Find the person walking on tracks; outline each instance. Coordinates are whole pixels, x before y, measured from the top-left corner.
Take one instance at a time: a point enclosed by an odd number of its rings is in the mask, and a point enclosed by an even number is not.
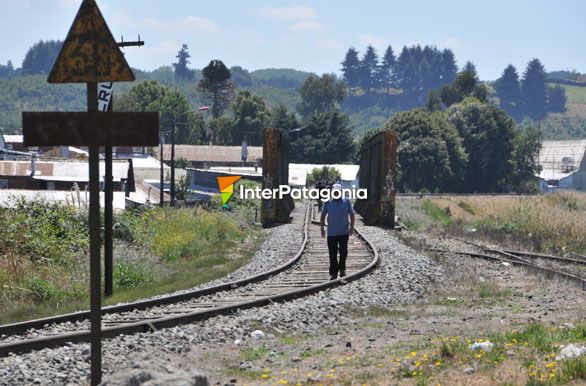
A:
[[[327,228],[327,242],[329,254],[330,264],[329,268],[330,280],[336,280],[339,271],[340,277],[346,276],[346,260],[348,252],[348,242],[349,236],[353,234],[355,218],[353,209],[350,200],[343,196],[342,187],[338,182],[332,186],[331,196],[330,200],[325,203],[323,207],[320,219],[320,225],[322,238],[326,236],[326,232],[324,228],[326,216],[328,221]]]

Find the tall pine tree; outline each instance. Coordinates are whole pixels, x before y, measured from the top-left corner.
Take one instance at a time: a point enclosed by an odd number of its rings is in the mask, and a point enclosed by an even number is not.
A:
[[[382,87],[386,87],[388,92],[391,87],[393,87],[396,85],[395,80],[395,75],[396,59],[391,45],[389,45],[386,50],[381,63],[378,69],[378,73],[377,77]]]
[[[347,51],[344,61],[340,64],[342,64],[342,71],[344,79],[347,83],[350,88],[352,88],[360,86],[360,61],[358,57],[358,51],[352,47]]]
[[[444,49],[441,54],[440,67],[441,65],[440,74],[443,84],[448,84],[452,82],[456,79],[457,73],[457,67],[454,53],[448,49]]]
[[[231,79],[231,74],[229,70],[221,60],[212,60],[202,71],[203,78],[199,82],[197,88],[202,97],[202,100],[206,103],[211,104],[212,114],[213,118],[218,118],[229,105],[235,93],[236,86]]]
[[[531,119],[538,120],[544,118],[547,113],[547,87],[546,83],[547,79],[545,70],[539,59],[535,58],[528,63],[522,78],[521,87],[524,111]]]
[[[186,66],[190,63],[189,61],[190,55],[188,51],[188,47],[187,44],[183,44],[182,47],[176,56],[178,62],[173,64],[175,72],[175,77],[178,81],[179,79],[188,80],[194,80],[194,73]]]
[[[371,93],[372,89],[378,86],[377,78],[378,68],[378,56],[376,51],[372,45],[369,45],[366,51],[360,64],[360,79],[361,87],[365,90],[367,94]]]
[[[500,77],[496,82],[496,91],[500,101],[500,106],[518,121],[521,117],[520,113],[521,99],[521,92],[519,78],[516,68],[510,63],[505,69]]]

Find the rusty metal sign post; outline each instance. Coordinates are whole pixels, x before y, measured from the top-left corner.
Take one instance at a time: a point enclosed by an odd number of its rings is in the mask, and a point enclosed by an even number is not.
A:
[[[89,146],[89,188],[90,194],[89,217],[90,251],[91,355],[91,385],[98,385],[101,381],[101,261],[99,176],[99,146],[155,146],[158,142],[158,134],[159,120],[158,113],[118,113],[98,111],[98,82],[112,82],[133,81],[135,77],[112,35],[97,5],[95,0],[84,0],[69,31],[62,48],[48,78],[48,83],[87,83],[87,112],[57,113],[23,112],[23,133],[25,146],[67,146],[72,145]]]

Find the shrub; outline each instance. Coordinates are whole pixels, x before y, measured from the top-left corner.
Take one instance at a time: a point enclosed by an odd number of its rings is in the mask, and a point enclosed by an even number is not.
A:
[[[138,264],[133,264],[127,261],[123,261],[115,264],[113,272],[113,276],[114,286],[122,288],[129,289],[138,287],[143,284],[153,280],[153,274],[144,267],[143,267]]]
[[[67,265],[72,263],[72,257],[77,253],[85,253],[89,245],[85,214],[77,212],[72,208],[56,203],[50,203],[42,200],[28,201],[21,198],[12,198],[13,209],[8,209],[1,212],[0,219],[0,254],[12,254],[25,257],[32,261],[38,261],[49,264]]]

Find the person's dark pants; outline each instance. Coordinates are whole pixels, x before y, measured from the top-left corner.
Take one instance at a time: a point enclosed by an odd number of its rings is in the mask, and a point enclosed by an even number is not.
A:
[[[346,261],[348,250],[348,243],[349,235],[340,235],[338,236],[328,236],[327,241],[329,253],[330,262],[330,266],[329,270],[330,276],[337,276],[339,271],[340,272],[345,274],[346,266]],[[337,255],[339,250],[339,261]]]

